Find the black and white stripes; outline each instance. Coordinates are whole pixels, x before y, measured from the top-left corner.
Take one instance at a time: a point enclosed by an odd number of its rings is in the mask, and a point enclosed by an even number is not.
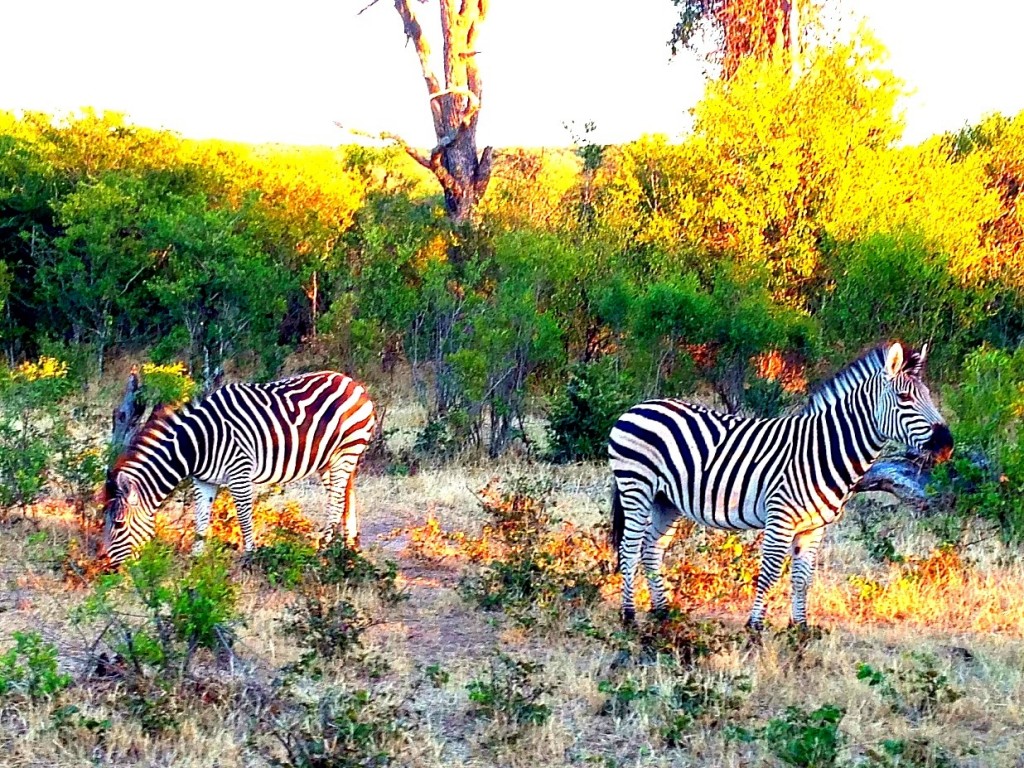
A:
[[[872,348],[817,390],[800,414],[774,419],[758,419],[729,415],[671,398],[640,403],[621,416],[610,434],[609,453],[613,473],[612,534],[623,578],[622,617],[629,623],[635,616],[633,584],[639,561],[643,562],[651,590],[653,611],[663,614],[668,602],[661,575],[662,558],[681,516],[722,530],[765,529],[756,595],[749,622],[755,629],[763,626],[766,593],[779,576],[786,553],[792,553],[793,622],[806,624],[806,596],[825,526],[838,518],[852,489],[877,458],[887,440],[894,440],[947,457],[952,449],[952,438],[921,377],[926,351],[905,353],[901,343]]]
[[[108,481],[102,554],[115,566],[154,535],[154,511],[185,478],[192,478],[195,489],[196,546],[200,549],[210,520],[210,508],[219,485],[228,487],[234,499],[246,551],[253,549],[252,512],[253,484],[282,483],[319,473],[328,493],[327,537],[341,521],[347,541],[354,541],[359,531],[352,490],[356,464],[366,447],[375,426],[374,406],[361,385],[340,373],[320,371],[265,384],[229,384],[176,412],[165,411],[154,415],[116,465]]]

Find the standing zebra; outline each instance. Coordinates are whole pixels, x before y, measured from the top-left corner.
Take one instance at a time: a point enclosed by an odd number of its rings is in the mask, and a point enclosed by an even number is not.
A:
[[[610,434],[609,455],[614,478],[612,496],[612,542],[617,547],[622,577],[622,618],[627,625],[635,619],[633,584],[639,559],[644,563],[656,615],[664,615],[668,603],[661,573],[663,555],[681,516],[715,528],[729,530],[765,529],[755,600],[747,625],[759,631],[764,625],[766,593],[779,577],[786,553],[792,553],[792,622],[806,625],[806,596],[825,526],[839,518],[855,484],[864,476],[889,439],[934,453],[939,461],[948,458],[954,448],[951,434],[921,377],[928,345],[916,353],[897,342],[868,351],[820,387],[799,414],[771,419],[748,418],[720,413],[675,399],[652,400],[635,406],[618,419]]]
[[[228,384],[199,401],[176,411],[162,411],[153,415],[115,465],[107,481],[104,532],[99,556],[116,567],[154,535],[155,510],[184,479],[192,478],[195,491],[196,552],[201,551],[210,519],[210,509],[219,486],[227,486],[234,499],[246,551],[253,550],[252,509],[254,484],[286,482],[319,473],[328,494],[328,513],[324,536],[329,539],[341,520],[346,540],[354,543],[359,532],[353,490],[356,465],[375,427],[374,407],[361,384],[339,373],[319,371],[264,384]]]

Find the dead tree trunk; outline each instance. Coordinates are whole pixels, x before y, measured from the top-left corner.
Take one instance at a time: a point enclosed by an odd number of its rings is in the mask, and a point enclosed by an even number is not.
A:
[[[399,143],[415,160],[434,173],[443,189],[447,212],[456,224],[470,221],[474,207],[486,190],[491,174],[493,150],[488,145],[478,157],[476,142],[476,131],[482,95],[482,84],[477,61],[477,39],[488,10],[488,0],[440,0],[444,77],[443,84],[433,69],[430,60],[430,46],[408,0],[395,0],[395,6],[403,22],[405,34],[415,47],[426,86],[437,144],[427,155],[411,147],[399,137],[389,133],[383,136]]]
[[[141,419],[145,409],[145,405],[141,397],[141,382],[137,367],[133,367],[128,378],[124,394],[121,402],[114,410],[112,416],[112,433],[111,437],[112,455],[117,456],[128,446],[138,430]]]

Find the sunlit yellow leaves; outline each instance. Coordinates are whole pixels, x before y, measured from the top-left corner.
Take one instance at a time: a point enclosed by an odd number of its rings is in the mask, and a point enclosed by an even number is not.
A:
[[[30,382],[51,379],[65,379],[68,371],[68,364],[53,357],[42,356],[35,362],[27,361],[14,368],[14,378]]]

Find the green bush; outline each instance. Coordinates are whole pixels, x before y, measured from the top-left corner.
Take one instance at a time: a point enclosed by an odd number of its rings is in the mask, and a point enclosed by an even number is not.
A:
[[[958,283],[950,269],[949,257],[928,244],[922,236],[905,233],[872,235],[837,247],[833,271],[834,289],[822,296],[823,302],[818,315],[825,337],[839,348],[844,359],[864,347],[885,339],[899,339],[914,344],[930,339],[941,339],[930,353],[932,372],[943,373],[963,353],[963,344],[970,340],[982,315],[974,295]]]
[[[552,461],[561,462],[600,459],[606,456],[608,436],[616,420],[638,400],[637,391],[629,377],[618,370],[615,358],[607,356],[590,363],[579,363],[572,368],[567,384],[554,395],[548,413],[548,427],[550,443],[549,456]]]
[[[945,392],[945,404],[953,411],[952,430],[957,445],[953,459],[937,468],[933,476],[933,489],[939,493],[939,504],[960,517],[977,516],[996,524],[1003,538],[1010,542],[1024,541],[1024,396],[1024,346],[1013,353],[985,346],[973,352],[965,358],[959,385]]]
[[[783,717],[773,719],[763,726],[754,730],[732,728],[729,737],[743,741],[759,741],[765,744],[782,763],[800,768],[833,768],[839,765],[839,753],[845,740],[839,726],[845,714],[844,709],[831,705],[825,705],[810,713],[798,707],[789,707]]]
[[[44,642],[38,632],[25,632],[15,631],[12,636],[16,645],[0,656],[0,698],[7,697],[17,694],[30,699],[50,698],[56,693],[70,685],[72,680],[69,675],[58,672],[57,657],[57,650],[54,645]]]
[[[264,730],[284,749],[285,757],[271,756],[270,764],[287,768],[363,768],[392,765],[398,755],[403,736],[397,705],[365,690],[348,691],[333,689],[312,700],[307,698],[297,701],[294,695],[289,695],[284,703],[290,706],[283,716],[265,717]]]
[[[13,370],[0,369],[0,509],[31,504],[39,498],[48,481],[50,472],[67,453],[74,450],[65,419],[60,415],[60,402],[75,388],[67,375],[67,365],[59,360],[44,357],[33,363],[26,363]]]
[[[878,670],[867,664],[858,664],[857,677],[876,689],[895,711],[906,715],[916,721],[922,717],[932,715],[942,705],[954,702],[963,696],[963,692],[951,684],[947,676],[937,668],[937,660],[929,654],[911,652],[908,656],[908,664],[900,667],[889,667],[884,670]]]
[[[188,673],[196,652],[201,649],[213,651],[230,650],[239,591],[229,578],[229,554],[224,548],[213,543],[183,571],[170,546],[155,540],[141,549],[137,558],[128,565],[125,573],[110,574],[99,579],[75,616],[79,622],[102,621],[105,625],[95,643],[106,643],[126,661],[126,671],[142,677],[150,667],[159,679],[169,682],[179,680]]]
[[[373,623],[359,612],[351,602],[340,598],[331,599],[323,590],[310,590],[304,594],[292,606],[288,617],[284,622],[284,632],[295,638],[299,646],[306,649],[306,658],[310,667],[317,658],[328,660],[344,657],[361,646],[363,633]]]
[[[272,586],[282,586],[289,589],[297,587],[317,562],[317,552],[310,544],[306,536],[282,529],[272,531],[266,540],[251,553],[251,565],[264,573]]]
[[[549,624],[557,619],[577,612],[599,600],[602,575],[607,571],[608,562],[604,559],[603,540],[599,543],[592,532],[576,531],[571,528],[556,529],[549,506],[550,484],[531,478],[516,478],[502,488],[489,483],[480,493],[484,508],[493,521],[486,529],[485,536],[496,534],[502,556],[493,558],[483,568],[465,573],[459,583],[459,594],[486,610],[502,610],[514,621],[524,627]]]
[[[466,686],[471,704],[470,715],[493,722],[493,726],[488,741],[492,743],[513,743],[521,738],[529,727],[542,726],[549,718],[552,710],[543,700],[552,690],[551,686],[535,681],[535,676],[543,672],[543,665],[514,659],[502,652],[492,659],[488,677],[471,681]]]

